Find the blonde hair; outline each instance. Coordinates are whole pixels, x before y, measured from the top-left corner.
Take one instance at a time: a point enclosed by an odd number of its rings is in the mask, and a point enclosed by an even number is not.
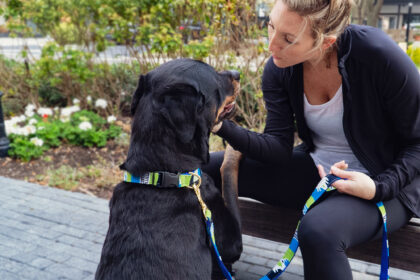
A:
[[[350,14],[353,3],[353,0],[281,0],[288,8],[291,11],[296,13],[304,19],[305,23],[301,32],[305,30],[307,24],[309,23],[311,27],[312,35],[315,40],[313,50],[319,49],[323,52],[321,45],[326,37],[331,36],[339,37],[349,23],[350,19]],[[336,47],[335,43],[332,47]]]

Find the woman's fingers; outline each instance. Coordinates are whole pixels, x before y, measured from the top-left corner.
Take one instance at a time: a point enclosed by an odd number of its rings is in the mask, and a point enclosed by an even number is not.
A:
[[[332,184],[337,190],[341,192],[348,193],[352,183],[353,176],[353,172],[340,169],[332,165],[331,169],[331,173],[334,175],[347,180],[338,180]]]
[[[319,176],[322,178],[326,176],[326,173],[322,165],[317,165]]]
[[[344,170],[348,168],[348,164],[343,160],[343,161],[338,162],[333,165],[334,166],[340,169],[343,169]]]
[[[338,168],[334,166],[331,167],[331,172],[332,174],[342,178],[349,179],[351,179],[353,174],[353,172],[352,171],[348,171]]]
[[[365,199],[371,199],[375,196],[376,188],[374,181],[370,177],[363,173],[359,172],[341,170],[333,166],[331,169],[332,174],[347,180],[339,180],[331,184],[340,192],[359,197]]]

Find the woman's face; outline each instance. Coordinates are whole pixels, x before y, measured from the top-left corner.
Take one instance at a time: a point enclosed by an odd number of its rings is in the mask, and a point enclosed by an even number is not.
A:
[[[319,55],[319,51],[312,51],[314,44],[313,36],[312,38],[309,22],[306,26],[302,34],[301,31],[305,23],[304,19],[296,13],[288,10],[288,7],[281,1],[277,1],[270,14],[270,21],[268,25],[269,45],[269,51],[271,52],[275,65],[282,68],[301,63],[308,60],[315,59]]]

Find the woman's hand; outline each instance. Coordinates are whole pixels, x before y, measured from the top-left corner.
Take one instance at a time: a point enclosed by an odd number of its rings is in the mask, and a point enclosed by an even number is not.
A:
[[[220,122],[214,125],[211,131],[213,133],[217,133],[220,129],[222,126],[223,122],[221,120]]]
[[[345,171],[347,164],[343,161],[336,163],[331,167],[330,173],[339,177],[348,180],[338,180],[332,184],[338,191],[344,193],[358,197],[368,200],[372,199],[374,196],[376,191],[376,187],[374,181],[370,177],[363,173],[354,171]],[[321,177],[327,176],[322,166],[318,165],[318,170]]]

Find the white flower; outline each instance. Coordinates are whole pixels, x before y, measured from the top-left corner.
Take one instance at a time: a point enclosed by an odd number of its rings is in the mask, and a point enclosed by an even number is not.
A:
[[[34,137],[30,139],[30,142],[34,144],[36,146],[42,146],[44,142],[43,141],[42,139],[35,137]]]
[[[37,112],[40,116],[44,117],[46,114],[46,116],[50,116],[53,115],[53,110],[49,108],[42,107],[38,109]]]
[[[25,111],[34,111],[36,107],[35,106],[34,104],[29,104],[25,107]]]
[[[36,131],[36,127],[32,125],[28,125],[24,127],[23,128],[25,137],[26,136],[32,134],[34,134]]]
[[[21,115],[17,117],[16,118],[16,119],[18,123],[21,122],[25,121],[26,120],[26,116],[25,115]]]
[[[12,119],[10,120],[5,120],[5,129],[6,135],[15,134],[16,134],[17,128],[18,130],[18,126]]]
[[[80,103],[80,100],[76,98],[73,99],[73,104],[77,105],[78,104]]]
[[[33,119],[30,119],[28,123],[29,125],[33,125],[33,124],[37,123],[37,120],[32,118]]]
[[[87,96],[86,99],[87,103],[90,104],[91,104],[92,100],[92,97],[91,96]]]
[[[34,115],[35,105],[31,104],[28,104],[25,108],[25,115],[28,117],[32,117]]]
[[[121,96],[125,96],[126,94],[126,92],[125,91],[121,91],[120,95],[121,93]]]
[[[68,120],[70,119],[71,114],[73,114],[75,112],[80,111],[80,107],[76,105],[74,106],[66,107],[62,109],[61,110],[60,118],[63,122],[63,119]]]
[[[99,107],[105,109],[107,106],[107,101],[104,99],[97,99],[95,103],[95,107]]]
[[[108,123],[112,123],[116,121],[116,117],[112,115],[110,116],[108,116],[107,121]]]
[[[68,116],[63,115],[61,116],[60,117],[60,121],[64,123],[67,122],[71,121],[70,120],[70,117]]]
[[[27,111],[29,110],[25,111],[25,115],[30,118],[31,116],[32,118],[35,113],[32,111]]]
[[[85,122],[81,122],[79,125],[79,128],[82,130],[86,131],[87,130],[92,129],[92,124],[90,122],[84,121]]]

